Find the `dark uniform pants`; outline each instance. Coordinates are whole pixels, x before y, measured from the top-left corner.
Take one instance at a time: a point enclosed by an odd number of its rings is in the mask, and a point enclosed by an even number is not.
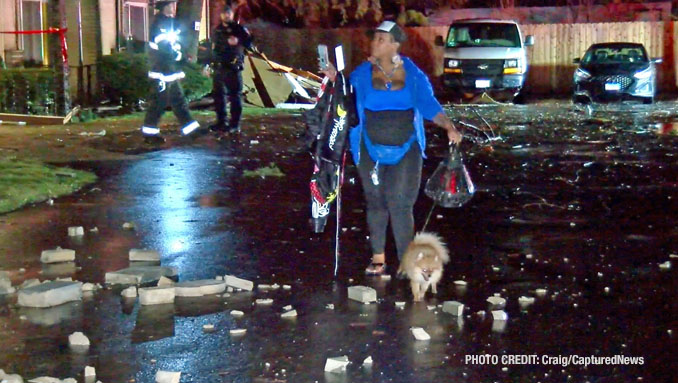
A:
[[[226,124],[226,96],[230,105],[230,111],[231,115],[228,123],[229,127],[238,127],[242,111],[241,92],[242,94],[243,84],[241,71],[220,68],[216,70],[213,80],[213,95],[217,120],[217,124]]]
[[[189,109],[181,86],[178,81],[166,82],[164,91],[161,91],[162,88],[157,80],[154,80],[154,85],[151,90],[150,103],[144,121],[144,126],[156,128],[158,123],[168,105],[171,106],[173,112],[179,121],[182,128],[193,121],[190,115]]]

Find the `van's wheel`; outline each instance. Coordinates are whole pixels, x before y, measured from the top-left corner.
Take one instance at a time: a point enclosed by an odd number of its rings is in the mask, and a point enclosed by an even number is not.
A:
[[[522,105],[522,104],[526,104],[526,98],[523,92],[521,92],[514,96],[512,100],[513,104]]]
[[[654,97],[645,97],[647,98],[643,98],[643,104],[649,105],[654,103]]]

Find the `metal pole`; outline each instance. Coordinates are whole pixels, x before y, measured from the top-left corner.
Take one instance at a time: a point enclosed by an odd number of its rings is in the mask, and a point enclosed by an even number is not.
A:
[[[84,104],[84,88],[83,57],[82,28],[82,24],[81,1],[79,0],[78,1],[77,5],[78,9],[78,17],[77,21],[78,25],[78,37],[79,35],[78,44],[79,51],[78,70],[78,100],[81,105]]]

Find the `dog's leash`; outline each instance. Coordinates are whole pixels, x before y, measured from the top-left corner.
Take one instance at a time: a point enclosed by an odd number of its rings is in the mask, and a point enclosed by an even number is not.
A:
[[[434,209],[436,206],[436,201],[434,200],[425,222],[425,223],[421,230],[422,232],[425,231],[428,224],[432,215],[432,213]]]

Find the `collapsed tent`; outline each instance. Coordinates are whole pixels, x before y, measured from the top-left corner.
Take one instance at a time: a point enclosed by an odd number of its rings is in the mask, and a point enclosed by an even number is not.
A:
[[[245,59],[243,73],[243,94],[246,102],[253,105],[263,107],[275,107],[287,101],[293,93],[296,99],[309,104],[313,104],[320,90],[320,77],[312,73],[305,71],[288,67],[271,61],[262,53],[259,58],[252,54],[247,54]]]

